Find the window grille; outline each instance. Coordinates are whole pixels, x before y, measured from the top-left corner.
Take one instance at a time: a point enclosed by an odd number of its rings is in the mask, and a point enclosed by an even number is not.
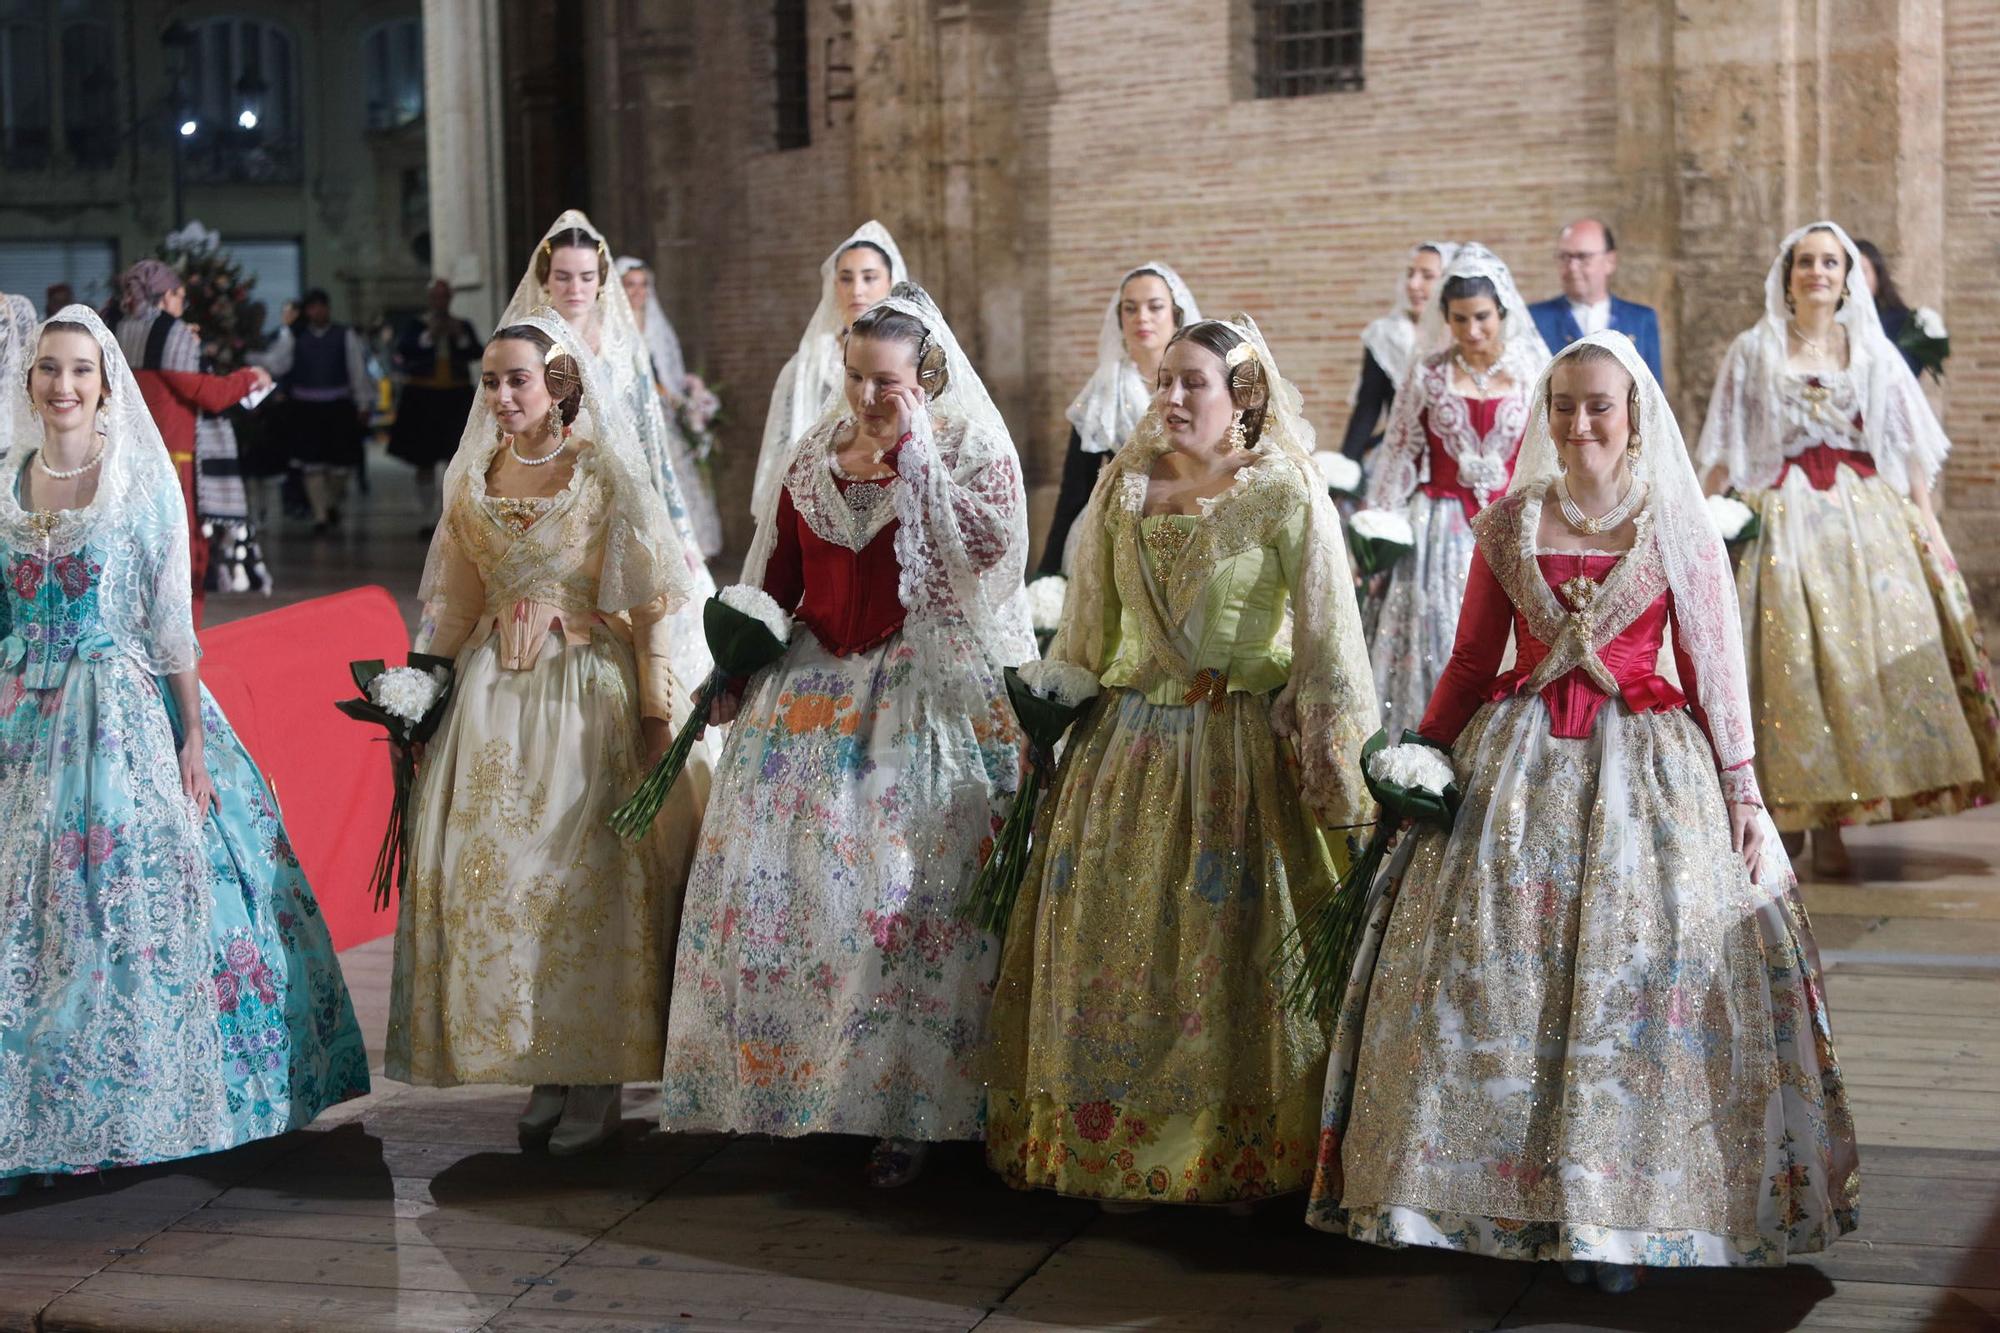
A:
[[[1251,0],[1254,12],[1255,95],[1259,98],[1299,97],[1329,92],[1358,91],[1365,87],[1363,64],[1363,0]]]
[[[784,150],[806,147],[811,143],[811,124],[809,90],[809,48],[806,0],[773,0],[774,139],[776,148]]]

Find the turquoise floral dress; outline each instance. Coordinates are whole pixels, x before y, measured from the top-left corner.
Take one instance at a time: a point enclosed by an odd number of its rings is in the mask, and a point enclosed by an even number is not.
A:
[[[219,807],[196,822],[181,786],[177,755],[183,725],[164,681],[119,647],[99,606],[108,554],[95,535],[61,553],[0,541],[0,1007],[0,1179],[34,1173],[75,1173],[209,1153],[291,1130],[370,1087],[365,1048],[328,935],[267,784],[204,688],[199,723]],[[11,529],[44,516],[23,514],[11,484],[0,495]]]

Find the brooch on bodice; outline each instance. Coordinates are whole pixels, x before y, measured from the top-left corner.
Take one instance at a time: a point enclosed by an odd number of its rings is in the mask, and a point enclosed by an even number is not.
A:
[[[1601,587],[1598,582],[1584,575],[1577,575],[1566,580],[1557,586],[1574,612],[1580,613],[1588,609]]]
[[[1163,573],[1176,562],[1189,545],[1192,534],[1188,527],[1163,520],[1144,530],[1144,539],[1156,573]]]

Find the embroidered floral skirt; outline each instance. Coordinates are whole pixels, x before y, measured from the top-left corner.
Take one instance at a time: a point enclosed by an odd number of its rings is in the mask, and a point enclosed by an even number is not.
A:
[[[956,692],[926,676],[933,666],[904,633],[850,657],[835,657],[801,624],[785,660],[752,680],[723,750],[682,916],[663,1081],[662,1126],[673,1131],[739,1131],[786,1135],[831,1132],[935,1141],[979,1138],[985,1101],[977,1073],[996,958],[993,939],[955,916],[1020,780],[1020,738],[996,679]],[[986,711],[973,715],[951,695],[978,696]]]
[[[1790,1255],[1823,1249],[1855,1224],[1858,1182],[1853,1130],[1835,1057],[1810,929],[1773,829],[1767,828],[1764,883],[1754,886],[1735,851],[1709,745],[1687,712],[1632,714],[1610,702],[1585,740],[1552,737],[1540,699],[1523,695],[1481,708],[1458,743],[1455,762],[1465,797],[1452,830],[1418,836],[1391,862],[1337,1020],[1309,1223],[1376,1244],[1434,1246],[1522,1260],[1581,1259],[1650,1265],[1783,1265]]]
[[[1279,1001],[1290,978],[1280,948],[1301,909],[1332,889],[1337,868],[1301,801],[1289,752],[1272,733],[1267,698],[1231,692],[1220,705],[1158,706],[1132,690],[1113,689],[1078,724],[1037,822],[1036,847],[1008,930],[993,1015],[987,1159],[1011,1185],[1104,1199],[1223,1203],[1302,1189],[1309,1180],[1327,1041],[1321,1026],[1286,1012]]]
[[[191,1157],[287,1132],[370,1087],[366,1052],[323,920],[294,854],[268,787],[212,698],[201,692],[205,758],[219,803],[198,825],[190,818],[178,771],[177,720],[165,687],[101,637],[84,645],[54,689],[26,688],[18,669],[0,668],[0,999],[0,1176],[77,1172]]]
[[[386,1069],[391,1078],[425,1085],[646,1083],[656,1077],[662,1051],[673,932],[707,787],[706,763],[694,759],[644,839],[628,844],[609,828],[609,817],[631,794],[643,775],[638,689],[632,650],[601,628],[588,643],[569,645],[552,632],[533,666],[521,671],[502,667],[496,636],[462,649],[450,712],[421,762],[410,813],[408,872],[397,924]]]
[[[1449,661],[1476,542],[1462,505],[1456,498],[1433,498],[1418,491],[1404,511],[1415,534],[1415,548],[1394,566],[1375,618],[1370,645],[1377,694],[1384,709],[1384,725],[1393,740],[1419,724],[1438,680]]]
[[[1762,535],[1747,547],[1738,570],[1757,746],[1759,781],[1778,827],[1793,830],[1836,824],[1862,824],[1953,813],[2000,796],[2000,715],[1982,638],[1962,576],[1935,553],[1913,506],[1879,478],[1861,478],[1843,465],[1832,488],[1817,491],[1796,471],[1783,486],[1751,498],[1762,519]]]

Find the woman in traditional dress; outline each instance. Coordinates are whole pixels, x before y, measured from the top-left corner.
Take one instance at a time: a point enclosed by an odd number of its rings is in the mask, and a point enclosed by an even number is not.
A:
[[[667,631],[667,646],[676,675],[690,690],[705,678],[712,665],[702,621],[702,605],[715,589],[673,460],[672,436],[654,380],[651,355],[622,288],[612,282],[612,259],[604,237],[580,210],[565,210],[538,245],[500,321],[503,326],[521,322],[534,310],[551,306],[574,329],[598,366],[608,409],[622,412],[642,454],[645,473],[663,502],[679,536],[693,594],[674,614]]]
[[[0,473],[0,957],[0,1193],[12,1192],[24,1175],[75,1173],[189,1157],[288,1132],[369,1087],[367,1055],[326,929],[266,783],[197,675],[185,507],[172,464],[118,343],[93,310],[73,304],[42,326],[30,346],[25,377],[9,386],[7,459]]]
[[[921,289],[904,283],[853,324],[845,342],[846,392],[804,436],[762,519],[743,574],[797,616],[785,658],[743,685],[687,895],[676,962],[662,1100],[667,1130],[863,1134],[877,1139],[867,1176],[877,1187],[903,1184],[919,1171],[930,1143],[981,1137],[984,1095],[976,1069],[996,958],[992,937],[956,916],[1019,779],[1021,746],[1001,672],[1036,655],[1021,604],[1027,537],[1021,470],[1005,425],[935,305]]]
[[[721,553],[723,542],[719,512],[709,483],[676,419],[675,410],[684,395],[688,376],[680,342],[658,299],[654,269],[634,256],[620,256],[615,262],[622,289],[643,336],[655,389],[663,397],[671,466],[689,510],[690,521],[703,557],[712,558]]]
[[[753,483],[753,513],[761,515],[776,503],[799,439],[818,422],[826,409],[841,402],[845,374],[841,349],[842,335],[851,322],[908,277],[900,251],[886,228],[872,219],[854,232],[821,264],[822,294],[794,355],[786,362],[774,385]]]
[[[1171,267],[1156,260],[1126,273],[1112,296],[1099,333],[1097,368],[1067,412],[1071,428],[1056,506],[1042,554],[1040,574],[1067,574],[1072,566],[1070,536],[1101,471],[1123,445],[1150,406],[1161,359],[1168,341],[1179,328],[1201,317],[1188,286]]]
[[[2000,796],[2000,719],[1979,627],[1932,505],[1933,485],[1950,446],[1906,364],[1882,331],[1852,243],[1836,224],[1821,221],[1788,235],[1766,279],[1764,318],[1734,341],[1718,378],[1697,457],[1711,491],[1735,485],[1762,519],[1738,568],[1761,779],[1777,827],[1796,839],[1813,830],[1813,868],[1822,875],[1848,872],[1840,826],[1948,814]]]
[[[1473,547],[1471,518],[1506,489],[1529,413],[1527,390],[1548,361],[1548,351],[1503,262],[1484,247],[1470,242],[1458,248],[1442,279],[1440,295],[1419,326],[1418,345],[1425,351],[1401,387],[1367,487],[1365,508],[1403,511],[1414,533],[1415,548],[1389,572],[1371,645],[1375,682],[1391,738],[1416,725],[1449,656]]]
[[[1452,658],[1420,727],[1423,738],[1449,751],[1463,797],[1453,827],[1412,836],[1385,877],[1338,1015],[1310,1223],[1376,1244],[1437,1246],[1505,1258],[1564,1261],[1569,1278],[1629,1290],[1641,1266],[1782,1265],[1793,1255],[1821,1249],[1853,1225],[1857,1183],[1853,1130],[1831,1041],[1814,944],[1788,863],[1759,799],[1738,612],[1727,558],[1663,393],[1627,337],[1607,330],[1572,344],[1532,388],[1533,419],[1509,495],[1476,520],[1477,546]],[[1679,686],[1654,671],[1671,624]],[[1500,672],[1511,628],[1516,664]]]
[[[660,1068],[672,933],[706,786],[702,771],[691,769],[646,837],[627,844],[607,824],[690,710],[669,661],[671,616],[693,596],[688,567],[625,410],[577,332],[548,309],[497,331],[482,357],[482,394],[447,473],[445,507],[420,588],[429,629],[419,649],[456,660],[456,688],[442,727],[423,755],[410,816],[407,881],[399,910],[386,1067],[392,1079],[441,1087],[474,1082],[535,1086],[518,1128],[521,1145],[565,1156],[597,1146],[618,1129],[621,1083],[652,1080]]]
[[[1008,930],[993,1008],[987,1159],[1009,1184],[1113,1201],[1238,1204],[1308,1183],[1327,1045],[1321,1025],[1285,1012],[1281,942],[1306,908],[1332,890],[1338,874],[1322,831],[1352,824],[1369,805],[1354,759],[1379,717],[1338,517],[1312,460],[1313,433],[1252,321],[1189,324],[1168,345],[1153,410],[1099,482],[1081,523],[1076,572],[1050,656],[1099,674],[1104,690],[1070,735]]]
[[[1453,243],[1432,241],[1418,244],[1410,250],[1394,303],[1389,310],[1369,323],[1362,332],[1363,362],[1349,400],[1351,411],[1341,448],[1344,454],[1360,463],[1381,443],[1384,422],[1416,356],[1418,347],[1418,326],[1431,301],[1432,295],[1457,247]]]

